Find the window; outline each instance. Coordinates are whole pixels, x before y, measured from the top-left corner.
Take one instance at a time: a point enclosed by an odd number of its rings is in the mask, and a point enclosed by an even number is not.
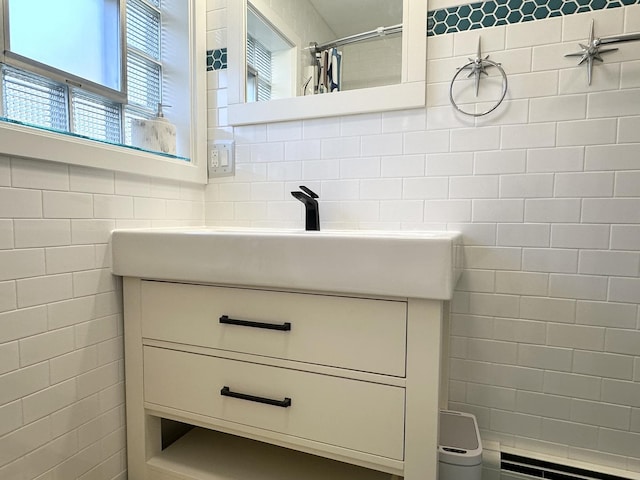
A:
[[[4,41],[7,52],[7,62],[32,71],[45,72],[63,82],[72,82],[116,99],[124,100],[121,32],[124,28],[120,21],[120,0],[5,0],[4,11],[8,18]]]
[[[0,0],[0,155],[23,157],[197,183],[206,183],[207,91],[206,50],[206,0]],[[9,4],[40,3],[53,4],[76,24],[83,23],[68,7],[76,2],[86,4],[119,6],[117,18],[110,17],[108,31],[113,32],[116,24],[121,39],[117,49],[121,71],[120,90],[116,90],[106,81],[92,81],[80,68],[68,67],[70,72],[13,51],[9,35],[13,23],[9,21]],[[131,128],[134,119],[148,119],[156,115],[159,101],[174,106],[165,111],[167,119],[175,126],[176,156],[125,145],[132,139]],[[58,38],[69,33],[58,30],[52,38],[43,38],[36,29],[29,32],[42,43],[57,43]],[[96,51],[106,52],[115,45],[106,40]],[[108,53],[96,53],[97,57],[114,67]],[[79,57],[77,51],[63,51],[61,57]]]
[[[162,28],[162,0],[63,0],[0,0],[0,6],[3,1],[7,28],[4,37],[6,54],[0,71],[2,92],[0,107],[0,116],[27,124],[71,133],[106,142],[131,145],[131,125],[134,120],[153,118],[162,102],[163,69],[161,50]],[[126,41],[119,40],[125,27],[120,20],[126,21]],[[120,11],[126,3],[126,11],[123,16]]]
[[[8,30],[4,36],[8,52],[2,72],[3,116],[29,124],[75,133],[90,138],[109,142],[131,144],[131,120],[154,117],[161,99],[161,19],[160,0],[128,0],[126,10],[126,52],[121,48],[120,33],[125,28],[121,23],[120,4],[119,0],[66,0],[63,9],[59,2],[48,0],[5,0]],[[122,68],[122,59],[126,55],[126,68]]]

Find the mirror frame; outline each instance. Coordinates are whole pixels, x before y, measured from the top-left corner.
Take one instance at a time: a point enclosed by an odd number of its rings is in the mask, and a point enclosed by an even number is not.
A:
[[[424,107],[426,103],[426,58],[427,0],[403,0],[402,68],[401,83],[397,84],[323,94],[277,99],[266,102],[257,102],[245,103],[246,55],[246,12],[247,0],[232,0],[228,5],[228,124],[232,126],[316,118]],[[253,4],[260,4],[261,0],[255,0]]]

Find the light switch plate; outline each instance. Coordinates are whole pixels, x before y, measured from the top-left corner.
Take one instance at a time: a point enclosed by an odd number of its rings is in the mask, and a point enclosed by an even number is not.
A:
[[[219,140],[217,141],[209,142],[207,150],[207,164],[208,178],[231,176],[235,173],[235,141],[227,141]]]

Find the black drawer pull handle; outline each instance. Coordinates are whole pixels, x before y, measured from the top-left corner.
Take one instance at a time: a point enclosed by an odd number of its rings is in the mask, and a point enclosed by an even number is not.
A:
[[[286,408],[291,406],[292,403],[291,398],[285,397],[285,400],[277,400],[256,396],[240,393],[232,392],[229,387],[225,386],[221,389],[220,393],[222,396],[226,396],[265,404]]]
[[[280,324],[276,324],[270,323],[241,320],[230,318],[226,315],[224,315],[219,318],[219,323],[224,324],[243,326],[266,329],[284,331],[291,331],[291,323],[287,322]]]

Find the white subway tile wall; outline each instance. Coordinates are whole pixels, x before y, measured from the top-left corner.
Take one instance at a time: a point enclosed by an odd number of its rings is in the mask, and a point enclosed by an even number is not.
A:
[[[0,158],[0,379],[0,479],[126,480],[123,367],[123,325],[120,283],[110,274],[111,256],[109,241],[110,232],[114,227],[204,224],[204,187],[28,159]]]
[[[599,36],[640,31],[640,4],[625,7],[428,38],[428,108],[235,128],[222,123],[209,123],[211,138],[234,138],[238,144],[237,175],[208,185],[206,195],[206,220],[209,225],[288,227],[303,228],[303,211],[287,193],[303,183],[319,193],[322,229],[446,229],[464,232],[465,269],[451,305],[450,407],[477,414],[483,438],[514,447],[640,472],[640,143],[640,50],[635,43],[625,43],[594,66],[592,86],[588,86],[585,68],[563,54],[579,51],[578,42],[585,43],[592,18]],[[481,35],[484,54],[502,64],[510,80],[506,102],[492,114],[475,119],[458,115],[448,103],[448,81],[475,51]],[[24,196],[16,213],[14,241],[26,248],[39,247],[27,232],[38,221],[55,247],[66,240],[64,225],[43,223],[38,191]],[[209,38],[226,38],[225,1],[210,1]],[[209,72],[210,98],[225,99],[226,71]],[[0,284],[0,304],[12,309],[12,286]],[[208,118],[220,120],[227,105],[217,101]],[[66,206],[64,196],[55,205],[70,219],[77,206]],[[11,245],[10,225],[0,225],[5,244]],[[123,204],[108,204],[100,209],[126,211]],[[36,254],[29,268],[42,268]],[[0,189],[0,199],[18,194]],[[490,101],[490,92],[481,92],[480,101]],[[0,162],[0,183],[7,177]],[[36,319],[30,328],[41,332]],[[64,186],[64,179],[47,180]]]

